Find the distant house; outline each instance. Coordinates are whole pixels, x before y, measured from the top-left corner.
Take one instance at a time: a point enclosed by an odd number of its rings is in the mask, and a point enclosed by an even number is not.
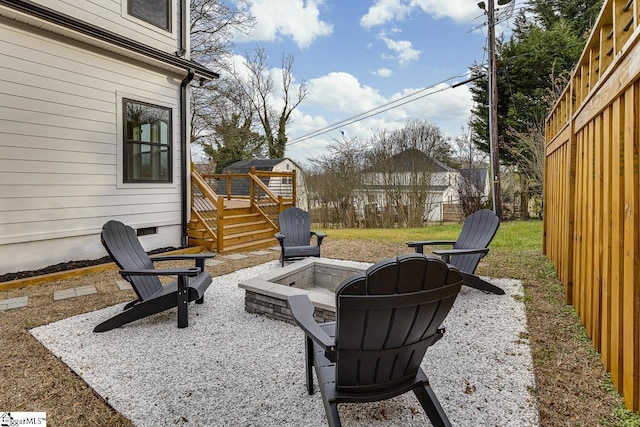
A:
[[[108,219],[118,219],[141,231],[144,249],[187,245],[189,170],[189,84],[192,80],[207,81],[218,77],[216,73],[189,59],[189,2],[185,0],[73,0],[0,0],[0,188],[0,274],[38,268],[65,261],[96,258],[106,255],[98,239],[101,227]]]
[[[364,171],[361,187],[355,193],[355,203],[363,217],[369,212],[393,211],[397,214],[414,215],[420,216],[421,222],[440,222],[445,220],[445,205],[459,205],[463,184],[471,184],[476,191],[484,197],[488,197],[489,191],[487,169],[469,169],[457,170],[431,158],[418,149],[409,149],[380,164],[372,166]]]
[[[248,174],[254,167],[256,171],[273,172],[296,172],[296,206],[304,210],[308,210],[308,198],[304,172],[301,167],[291,160],[287,158],[280,158],[278,159],[253,159],[234,163],[224,168],[221,173],[244,174]],[[283,182],[288,178],[278,177],[271,177],[269,178],[263,178],[263,182],[276,196],[281,195],[287,197],[292,197],[291,182]],[[243,180],[231,180],[231,192],[235,195],[249,195],[249,186],[247,181]]]

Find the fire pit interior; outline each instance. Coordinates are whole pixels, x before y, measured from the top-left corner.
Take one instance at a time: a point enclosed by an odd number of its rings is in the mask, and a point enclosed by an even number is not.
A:
[[[288,306],[287,299],[288,295],[303,294],[308,294],[316,309],[314,314],[318,321],[328,321],[335,320],[335,290],[341,282],[355,273],[365,270],[372,264],[324,258],[309,258],[293,263],[245,281],[238,285],[245,290],[245,308],[247,312],[262,314],[275,319],[293,322]]]

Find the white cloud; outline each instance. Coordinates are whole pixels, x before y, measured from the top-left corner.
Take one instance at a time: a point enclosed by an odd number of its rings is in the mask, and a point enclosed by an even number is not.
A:
[[[355,111],[361,112],[375,107],[386,101],[385,98],[375,89],[360,83],[357,78],[350,74],[345,72],[332,72],[327,75],[317,78],[309,80],[310,96],[304,103],[305,107],[308,105],[314,107],[321,106],[333,111],[349,114]]]
[[[387,68],[381,68],[377,70],[371,73],[373,74],[382,77],[388,77],[392,76],[393,73],[391,69]]]
[[[333,30],[333,25],[320,19],[320,6],[324,5],[324,0],[251,0],[250,12],[256,19],[256,25],[251,34],[247,35],[237,34],[237,42],[274,41],[282,37],[290,37],[300,49],[308,48],[317,38],[331,34]]]
[[[449,18],[457,22],[470,22],[483,12],[478,8],[476,1],[462,0],[411,0],[410,5],[421,9],[421,10],[437,19],[442,18]]]
[[[412,44],[410,41],[402,40],[395,40],[388,38],[384,33],[379,36],[384,41],[388,48],[396,53],[396,57],[399,61],[400,65],[404,65],[419,58],[420,52],[419,50],[414,49]]]
[[[473,103],[469,89],[465,85],[449,90],[449,85],[441,84],[423,93],[437,92],[417,100],[350,124],[344,123],[328,132],[288,146],[286,155],[301,164],[306,164],[308,159],[327,153],[327,147],[333,139],[341,137],[340,131],[344,131],[349,137],[355,137],[367,140],[374,134],[383,129],[389,131],[403,127],[408,121],[423,120],[434,123],[447,135],[454,137],[461,134],[468,121]],[[310,81],[311,95],[294,112],[288,131],[290,141],[351,118],[418,91],[421,88],[408,88],[389,97],[384,97],[376,90],[361,83],[351,74],[340,72],[330,74]]]
[[[361,26],[367,29],[394,20],[400,20],[405,18],[410,12],[410,8],[408,4],[403,4],[402,0],[377,0],[375,4],[369,8],[367,14],[362,17],[360,21]]]
[[[456,22],[462,22],[467,23],[471,22],[482,13],[478,8],[475,2],[471,2],[468,0],[377,0],[374,5],[370,7],[367,13],[361,18],[360,23],[364,28],[369,29],[389,22],[400,21],[406,18],[415,10],[420,10],[427,14],[432,16],[437,19],[444,18],[449,18]]]

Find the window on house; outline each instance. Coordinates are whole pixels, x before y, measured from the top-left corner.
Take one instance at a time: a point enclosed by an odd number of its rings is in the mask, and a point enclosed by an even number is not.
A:
[[[172,182],[172,149],[172,136],[171,109],[140,102],[124,99],[124,155],[124,183],[147,182],[158,182],[167,183]]]
[[[171,0],[128,0],[128,13],[133,16],[158,27],[171,32]]]

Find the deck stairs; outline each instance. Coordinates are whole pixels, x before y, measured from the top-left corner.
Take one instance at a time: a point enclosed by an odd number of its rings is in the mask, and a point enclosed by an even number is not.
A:
[[[200,175],[194,169],[192,172],[191,217],[188,228],[189,246],[203,246],[214,252],[227,253],[252,251],[279,246],[274,234],[279,230],[277,221],[278,213],[294,204],[295,191],[284,189],[267,184],[272,181],[285,182],[290,186],[295,184],[295,175],[290,172],[276,173],[253,172],[245,176],[223,175]],[[231,185],[234,178],[236,181],[245,180],[248,194],[233,194],[227,189],[240,186]],[[215,191],[227,188],[226,194],[221,195]],[[274,194],[274,191],[289,194],[291,197],[284,197],[280,194]]]
[[[252,212],[250,208],[237,208],[225,209],[225,213],[223,227],[224,244],[221,253],[227,253],[251,251],[277,246],[278,243],[274,236],[276,229],[258,213]],[[189,246],[204,246],[214,251],[218,249],[215,237],[210,235],[200,221],[196,219],[192,219],[189,224]]]

